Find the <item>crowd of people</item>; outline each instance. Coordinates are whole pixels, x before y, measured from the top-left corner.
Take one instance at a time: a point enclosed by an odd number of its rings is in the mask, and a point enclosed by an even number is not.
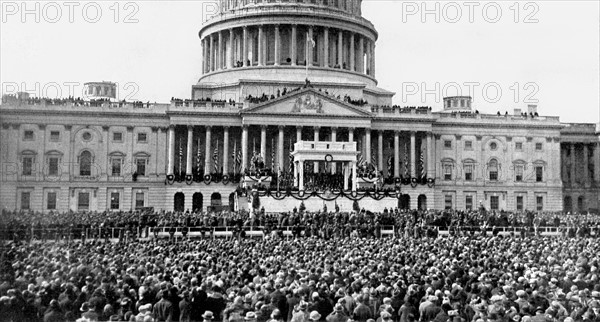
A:
[[[453,211],[387,209],[382,212],[372,212],[360,208],[360,204],[357,200],[351,209],[341,209],[336,202],[332,210],[325,205],[321,211],[306,211],[303,202],[299,201],[297,207],[288,212],[270,213],[258,205],[256,212],[238,211],[212,211],[188,210],[180,212],[155,211],[151,209],[134,211],[74,212],[60,212],[54,211],[47,213],[27,211],[15,211],[3,210],[0,219],[0,233],[3,240],[43,240],[80,239],[84,233],[90,238],[109,237],[108,232],[119,231],[119,237],[124,237],[127,231],[134,237],[147,237],[160,228],[179,228],[186,231],[187,228],[200,228],[211,230],[220,227],[254,227],[269,232],[280,230],[286,227],[293,227],[294,236],[317,236],[321,238],[348,237],[354,235],[361,237],[379,237],[383,228],[393,229],[396,234],[405,236],[436,235],[429,232],[434,228],[447,230],[456,235],[474,234],[479,231],[506,227],[517,229],[520,234],[527,235],[535,234],[540,227],[556,227],[562,235],[573,237],[600,236],[600,216],[589,214],[566,214],[550,212],[525,212]]]
[[[232,99],[225,100],[215,99],[210,98],[210,97],[194,99],[183,99],[172,97],[170,101],[176,105],[174,106],[188,106],[197,107],[201,105],[202,104],[210,103],[217,104],[223,104],[236,105],[236,101]]]
[[[341,237],[326,239],[303,237],[288,240],[272,237],[261,239],[207,239],[176,241],[164,239],[137,240],[128,242],[12,243],[3,245],[0,284],[0,321],[291,321],[295,322],[314,321],[433,321],[437,322],[534,321],[600,321],[600,283],[597,276],[600,263],[600,244],[597,239],[583,238],[496,237],[476,235],[439,238],[404,236],[380,239],[374,238]]]

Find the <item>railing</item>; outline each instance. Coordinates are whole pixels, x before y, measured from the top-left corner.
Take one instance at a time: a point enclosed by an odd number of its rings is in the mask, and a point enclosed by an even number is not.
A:
[[[165,226],[153,227],[146,226],[130,229],[118,227],[102,228],[39,228],[17,229],[0,229],[0,240],[62,241],[81,240],[117,240],[126,242],[131,239],[170,238],[232,238],[238,236],[239,228],[234,226],[204,227],[200,226],[190,227],[169,227]],[[461,235],[483,235],[484,231],[486,236],[498,235],[503,236],[519,236],[523,234],[527,236],[535,235],[540,236],[558,237],[570,234],[577,233],[578,227],[555,227],[551,226],[537,227],[490,227],[468,226],[450,227],[422,226],[419,235],[423,235],[428,231],[433,231],[439,236],[443,237]],[[241,228],[249,238],[262,238],[269,234],[281,230],[283,237],[289,238],[294,237],[295,226],[289,226],[267,229],[263,226],[245,226]],[[374,231],[375,235],[382,237],[415,236],[415,228],[410,226],[408,230],[389,225],[380,226],[378,233]],[[600,236],[600,227],[590,229],[586,236],[596,238]],[[299,226],[299,236],[305,236],[305,230],[313,228],[309,226]],[[354,231],[361,228],[360,226],[350,226],[351,230]]]

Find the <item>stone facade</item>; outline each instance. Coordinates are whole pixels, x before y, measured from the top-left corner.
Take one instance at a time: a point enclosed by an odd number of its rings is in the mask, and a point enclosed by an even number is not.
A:
[[[489,115],[472,112],[470,97],[446,98],[442,109],[390,107],[394,93],[378,87],[375,75],[375,57],[376,29],[360,12],[361,1],[355,1],[256,2],[225,1],[223,13],[208,21],[198,33],[203,45],[202,75],[198,83],[192,86],[192,100],[175,100],[166,104],[107,103],[99,104],[64,102],[59,105],[41,100],[5,99],[0,107],[0,155],[2,182],[0,189],[0,207],[8,209],[54,210],[128,210],[141,207],[170,210],[203,208],[232,202],[236,183],[173,182],[174,174],[220,173],[233,174],[249,167],[253,155],[261,154],[267,167],[277,170],[290,168],[288,155],[297,141],[355,142],[361,157],[375,165],[385,177],[427,177],[430,184],[401,184],[402,205],[411,208],[478,208],[513,210],[580,211],[599,208],[600,166],[600,131],[592,124],[562,124],[557,116]],[[323,171],[323,164],[316,163],[313,170]],[[279,203],[266,211],[282,210]]]

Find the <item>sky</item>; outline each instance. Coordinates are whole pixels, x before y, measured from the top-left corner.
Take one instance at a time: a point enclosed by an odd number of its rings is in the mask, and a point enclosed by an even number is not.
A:
[[[398,105],[428,105],[439,111],[444,96],[469,95],[473,97],[475,108],[484,113],[504,112],[534,104],[541,115],[561,116],[561,122],[600,122],[600,1],[484,1],[480,2],[396,1],[364,0],[362,14],[374,24],[379,33],[376,49],[376,72],[380,87],[396,93],[393,102]],[[2,94],[24,91],[50,97],[81,96],[84,82],[105,80],[118,83],[119,97],[152,102],[168,102],[171,97],[190,98],[192,86],[200,78],[201,50],[198,31],[215,6],[214,1],[22,1],[1,1],[0,46],[0,81]]]

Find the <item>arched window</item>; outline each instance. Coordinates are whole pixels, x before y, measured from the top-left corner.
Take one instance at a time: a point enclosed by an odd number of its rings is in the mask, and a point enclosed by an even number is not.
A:
[[[488,166],[489,180],[492,181],[497,181],[498,179],[498,163],[496,159],[492,159],[489,163]]]
[[[91,176],[91,169],[92,157],[91,152],[87,151],[84,151],[80,154],[79,159],[79,172],[80,176]]]

